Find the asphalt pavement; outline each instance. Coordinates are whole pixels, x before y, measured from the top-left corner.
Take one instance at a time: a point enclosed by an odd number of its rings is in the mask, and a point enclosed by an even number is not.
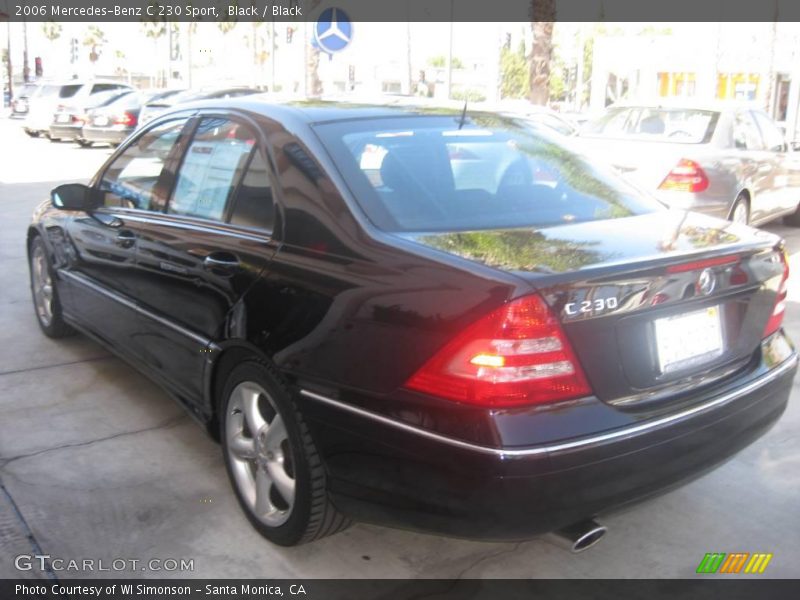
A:
[[[83,149],[74,144],[27,138],[17,121],[0,118],[0,463],[0,577],[48,577],[41,569],[16,570],[15,556],[41,553],[68,560],[126,561],[123,572],[60,570],[57,578],[128,576],[166,577],[371,578],[548,578],[691,577],[706,552],[768,552],[774,555],[763,577],[797,577],[800,573],[800,409],[797,382],[788,409],[776,427],[722,467],[684,487],[603,519],[610,532],[595,548],[573,556],[545,537],[515,544],[473,542],[363,525],[310,545],[287,549],[270,545],[253,530],[239,508],[227,480],[219,447],[156,385],[82,335],[55,342],[40,334],[31,304],[25,250],[25,231],[33,209],[59,182],[88,180],[112,151],[108,148]],[[774,225],[765,228],[786,237],[795,270],[785,322],[789,335],[800,341],[800,230]],[[173,566],[166,559],[193,560],[192,571],[156,570]]]

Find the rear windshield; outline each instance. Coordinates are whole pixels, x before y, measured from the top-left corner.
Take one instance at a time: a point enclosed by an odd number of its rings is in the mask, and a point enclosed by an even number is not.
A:
[[[687,109],[640,107],[610,108],[602,117],[586,123],[582,129],[581,133],[588,136],[641,139],[651,141],[690,143],[706,143],[710,140],[720,114],[714,111]]]
[[[656,200],[641,195],[614,174],[600,170],[550,136],[532,127],[489,115],[468,117],[460,128],[460,117],[420,116],[333,122],[319,125],[315,128],[364,211],[375,224],[388,231],[409,232],[470,230],[524,227],[540,227],[631,216],[664,209]]]

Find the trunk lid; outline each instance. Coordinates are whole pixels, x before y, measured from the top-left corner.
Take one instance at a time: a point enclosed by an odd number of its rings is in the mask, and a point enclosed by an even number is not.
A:
[[[772,312],[783,271],[780,238],[772,234],[701,215],[680,211],[660,211],[639,216],[543,228],[447,233],[403,234],[413,241],[520,276],[534,286],[560,320],[596,395],[605,402],[622,405],[682,396],[680,392],[719,380],[746,366],[760,346],[766,324]]]

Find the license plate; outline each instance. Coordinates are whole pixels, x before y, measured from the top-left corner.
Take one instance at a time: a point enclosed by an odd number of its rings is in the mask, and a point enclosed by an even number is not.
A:
[[[69,123],[70,121],[70,115],[68,114],[58,114],[56,117],[56,122],[61,123]]]
[[[713,306],[704,309],[665,318],[655,320],[655,329],[660,373],[668,373],[705,363],[721,355],[723,350],[720,310],[718,306]]]
[[[107,117],[103,116],[98,116],[100,117],[95,117],[94,121],[93,119],[93,124],[97,126],[105,126],[107,125],[109,121]]]

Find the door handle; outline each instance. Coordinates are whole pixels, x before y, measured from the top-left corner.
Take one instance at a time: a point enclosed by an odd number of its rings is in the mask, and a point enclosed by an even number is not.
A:
[[[130,248],[134,245],[136,241],[136,237],[135,233],[129,230],[123,230],[118,232],[116,238],[115,243],[119,246],[123,248]]]
[[[225,275],[232,275],[240,268],[240,261],[236,256],[225,253],[213,253],[206,256],[203,261],[204,268],[216,274]]]

